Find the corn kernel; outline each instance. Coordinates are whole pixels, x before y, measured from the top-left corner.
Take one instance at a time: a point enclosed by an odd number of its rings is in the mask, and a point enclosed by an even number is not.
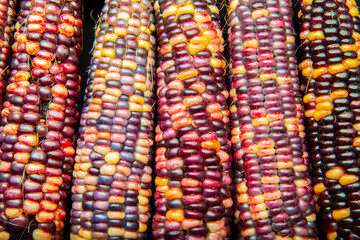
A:
[[[320,30],[316,30],[318,31],[312,31],[310,32],[308,37],[310,41],[320,39],[325,39],[324,32]]]
[[[311,67],[306,67],[306,68],[302,70],[302,75],[306,77],[311,77],[313,72],[313,68]]]
[[[268,125],[269,123],[266,117],[259,117],[261,118],[256,118],[252,119],[252,123],[254,127],[262,125]]]
[[[338,220],[346,218],[350,216],[350,208],[345,208],[341,209],[337,209],[332,211],[332,217],[333,215],[334,220]]]
[[[341,167],[335,167],[327,171],[325,175],[326,175],[327,178],[338,180],[339,179],[343,176],[345,172],[344,171]]]
[[[354,17],[359,17],[359,12],[356,6],[352,7],[349,9],[349,14]]]
[[[312,59],[307,59],[303,61],[299,64],[299,70],[303,71],[302,70],[307,68],[308,67],[312,68],[310,67],[312,67],[312,63],[314,63],[310,60]]]
[[[249,47],[257,49],[258,47],[258,41],[255,39],[250,39],[252,40],[248,40],[244,41],[243,46],[243,48]]]
[[[168,220],[181,222],[182,221],[184,220],[184,213],[182,209],[171,209],[166,213],[166,217]]]
[[[358,60],[356,59],[345,59],[344,61],[343,59],[343,64],[346,68],[347,69],[357,68],[359,65],[360,64]]]
[[[165,18],[172,15],[176,15],[177,14],[177,10],[178,10],[176,6],[175,5],[171,5],[169,6],[164,10],[162,14],[164,15],[161,17]]]
[[[320,111],[315,111],[314,115],[314,119],[317,121],[318,121],[327,116],[331,114],[331,111],[325,110],[318,110]]]
[[[255,220],[261,219],[265,219],[269,217],[268,211],[260,211],[262,212],[252,213],[252,219]]]
[[[325,67],[313,69],[312,73],[312,77],[316,79],[317,78],[322,75],[327,73],[329,71],[330,73],[331,69],[330,70],[331,66],[332,66],[334,65],[330,65],[329,68]]]
[[[354,183],[358,181],[359,181],[359,177],[355,175],[351,174],[345,174],[339,179],[339,183],[342,185],[346,185]]]
[[[328,240],[336,240],[337,238],[337,232],[329,232],[331,233],[327,233],[327,235],[326,235]]]
[[[178,79],[180,80],[184,80],[188,79],[192,77],[194,77],[198,75],[198,71],[196,69],[192,68],[190,69],[184,70],[178,74]]]
[[[251,204],[257,204],[264,203],[265,201],[264,196],[261,194],[257,195],[251,196],[248,197],[248,203]]]
[[[237,197],[237,202],[240,203],[247,203],[247,199],[249,198],[248,194],[244,193],[240,193]]]
[[[165,194],[165,198],[168,199],[179,199],[183,197],[183,196],[181,188],[179,188],[171,187]]]
[[[320,102],[322,103],[317,103],[316,106],[316,111],[331,111],[333,109],[333,105],[332,102]]]
[[[341,45],[340,47],[342,51],[343,52],[352,51],[356,51],[356,49],[355,45],[351,44],[343,44],[345,45]]]
[[[344,90],[336,90],[331,93],[331,98],[334,99],[343,98],[347,98],[348,94],[347,90],[343,89]]]
[[[258,10],[254,10],[252,13],[252,18],[255,19],[259,18],[260,17],[267,17],[268,15],[268,11],[265,9],[256,9]]]

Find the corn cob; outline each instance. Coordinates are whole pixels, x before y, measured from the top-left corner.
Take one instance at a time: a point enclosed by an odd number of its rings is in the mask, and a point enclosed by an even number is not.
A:
[[[155,8],[159,58],[157,73],[158,119],[156,130],[155,186],[156,184],[155,202],[156,212],[153,218],[153,239],[226,239],[230,237],[230,220],[232,201],[229,189],[231,182],[230,165],[231,167],[230,146],[228,134],[229,113],[226,102],[228,95],[224,79],[223,41],[220,23],[218,17],[218,10],[213,1],[189,1],[185,3],[180,1],[155,1]]]
[[[5,91],[7,74],[9,73],[9,66],[8,66],[11,56],[11,45],[13,37],[13,27],[16,10],[15,11],[16,0],[1,0],[0,3],[0,109],[2,109],[3,100]]]
[[[360,188],[358,159],[360,147],[359,137],[360,111],[360,84],[359,69],[360,23],[359,13],[356,7],[355,1],[322,1],[318,0],[308,1],[303,0],[300,5],[299,17],[300,21],[301,61],[299,68],[302,74],[301,78],[305,94],[303,98],[310,148],[309,147],[310,158],[313,168],[314,196],[316,203],[316,209],[319,214],[319,228],[327,239],[360,239],[360,197],[359,192]]]
[[[150,165],[152,160],[153,130],[153,118],[152,107],[154,103],[153,96],[154,57],[155,53],[154,19],[151,13],[152,7],[149,1],[106,0],[103,8],[99,25],[96,31],[96,39],[80,125],[74,176],[74,182],[72,199],[74,204],[71,213],[71,239],[147,239],[147,227],[150,217],[151,176],[152,172]]]
[[[311,182],[308,175],[308,161],[304,138],[301,101],[299,89],[299,80],[297,76],[293,29],[291,21],[292,10],[290,2],[285,0],[262,0],[238,1],[232,0],[229,6],[229,25],[228,35],[230,62],[230,82],[232,141],[236,166],[235,179],[235,219],[236,227],[239,231],[238,239],[318,239],[315,224],[314,202],[312,196]]]
[[[57,239],[62,239],[70,190],[72,166],[74,162],[75,149],[73,143],[79,117],[77,102],[79,98],[81,80],[78,67],[82,41],[82,2],[77,0],[67,1],[23,0],[20,4],[20,11],[15,28],[14,38],[15,42],[12,46],[13,56],[10,66],[11,71],[9,76],[4,105],[1,115],[4,124],[1,148],[2,153],[0,159],[0,180],[1,184],[0,197],[0,239],[32,239],[36,240]]]

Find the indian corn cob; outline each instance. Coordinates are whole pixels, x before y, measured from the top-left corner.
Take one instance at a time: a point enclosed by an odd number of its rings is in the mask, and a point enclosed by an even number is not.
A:
[[[81,80],[78,67],[82,41],[82,3],[78,0],[35,0],[22,0],[20,4],[20,10],[15,29],[12,60],[10,66],[11,71],[9,76],[4,105],[1,115],[4,126],[1,138],[0,175],[0,239],[30,239],[39,240],[62,239],[70,190],[72,166],[75,153],[74,138],[79,116],[77,102],[79,98]]]
[[[6,80],[7,76],[9,72],[9,63],[11,56],[11,46],[13,39],[13,26],[15,18],[16,10],[15,11],[16,0],[1,0],[0,3],[0,109],[2,109],[3,100],[7,81]]]
[[[231,0],[228,8],[229,20],[228,40],[229,44],[230,66],[229,76],[230,82],[232,143],[234,151],[235,169],[235,219],[236,227],[239,232],[238,239],[317,239],[317,233],[315,223],[315,213],[311,182],[309,178],[308,156],[306,151],[299,81],[296,69],[295,46],[295,40],[293,32],[291,2],[287,0]]]
[[[71,239],[148,239],[148,227],[150,216],[151,177],[152,171],[150,164],[152,160],[153,131],[154,79],[154,59],[155,55],[154,18],[150,1],[144,0],[106,0],[102,12],[99,25],[96,30],[95,44],[85,96],[85,101],[81,117],[78,142],[75,161],[72,199],[73,203],[71,214]]]
[[[360,20],[355,1],[351,0],[346,1],[318,0],[309,1],[303,0],[300,4],[299,18],[300,22],[299,36],[301,41],[301,61],[299,65],[304,92],[303,97],[308,134],[310,160],[313,167],[314,197],[319,218],[319,228],[326,238],[331,240],[340,239],[360,239],[360,185],[359,176],[360,172],[358,159],[360,155],[360,70],[359,65],[360,41]]]
[[[155,130],[156,134],[155,181],[156,188],[155,199],[156,212],[153,218],[153,239],[228,239],[230,235],[230,217],[232,213],[232,200],[229,187],[231,183],[231,163],[229,133],[229,112],[226,101],[228,96],[224,79],[224,69],[226,64],[223,55],[223,39],[218,14],[218,10],[213,1],[180,1],[163,0],[155,2],[156,25],[159,59],[157,72],[158,122]]]

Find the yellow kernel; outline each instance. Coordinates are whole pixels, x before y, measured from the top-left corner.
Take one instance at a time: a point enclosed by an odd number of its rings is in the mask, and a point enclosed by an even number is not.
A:
[[[114,165],[110,164],[104,164],[104,165],[100,167],[100,173],[104,175],[108,175],[111,176],[115,174],[116,172],[116,167]]]
[[[331,67],[330,65],[329,69],[326,67],[316,68],[318,69],[313,69],[312,73],[312,77],[316,79],[317,78],[322,75],[328,73],[326,72],[330,71],[330,67]]]
[[[311,77],[313,72],[313,68],[311,67],[306,67],[306,68],[302,70],[302,75],[306,77]]]
[[[225,225],[224,219],[222,217],[222,219],[215,221],[207,222],[206,224],[209,230],[209,232],[213,232],[212,233],[220,231]]]
[[[265,156],[274,155],[276,152],[277,151],[273,148],[269,148],[265,149],[258,149],[257,155],[260,156],[258,157]]]
[[[179,199],[183,197],[183,194],[181,188],[178,188],[172,187],[166,192],[165,193],[165,198],[168,199]]]
[[[305,111],[305,115],[307,118],[314,117],[316,110],[314,109],[310,110]]]
[[[331,233],[327,233],[327,235],[326,235],[328,240],[336,240],[337,238],[337,232],[329,232]]]
[[[268,211],[260,211],[262,212],[253,213],[252,215],[252,219],[255,220],[261,219],[265,219],[269,217]]]
[[[169,16],[177,14],[177,7],[174,5],[170,5],[170,6],[166,8],[163,12],[163,16],[161,17],[165,18]]]
[[[337,209],[332,211],[332,215],[334,219],[334,220],[338,220],[346,218],[350,216],[350,208],[346,208],[342,209]]]
[[[276,74],[274,73],[269,72],[267,73],[261,73],[259,77],[261,81],[273,80],[277,78]],[[245,68],[243,69],[245,70]],[[245,73],[245,71],[243,72]]]
[[[254,228],[248,228],[241,230],[241,236],[244,238],[252,236],[256,236],[256,229]]]
[[[293,163],[292,161],[288,161],[282,162],[278,161],[280,162],[277,162],[277,168],[280,169],[284,169],[291,168],[293,167]]]
[[[237,197],[237,202],[242,203],[247,203],[248,198],[249,198],[248,194],[244,193],[240,193]]]
[[[264,196],[261,194],[257,195],[251,196],[248,197],[248,203],[251,204],[257,204],[264,203],[265,201]]]
[[[189,43],[188,48],[188,50],[191,55],[195,55],[197,53],[205,49],[206,49],[206,45],[202,43],[197,44]]]
[[[185,80],[198,75],[198,71],[196,69],[192,68],[191,69],[187,69],[182,71],[178,74],[178,79],[181,80]]]
[[[114,58],[115,56],[115,49],[113,48],[103,48],[101,51],[101,55],[107,57]]]
[[[124,228],[116,227],[109,227],[107,232],[110,237],[123,237],[125,233],[125,229]]]
[[[326,116],[330,115],[331,113],[331,111],[321,110],[319,111],[315,111],[314,115],[314,119],[317,121],[318,121],[325,117]]]
[[[356,123],[358,124],[354,124],[353,127],[356,131],[360,131],[360,123]]]
[[[231,0],[230,3],[229,7],[230,7],[231,10],[235,11],[238,5],[240,4],[239,1]]]
[[[195,10],[194,11],[194,7],[190,4],[185,4],[187,5],[180,6],[177,11],[177,15],[179,16],[185,14],[193,14]]]
[[[331,169],[326,172],[326,177],[328,178],[337,180],[341,178],[344,174],[344,170],[340,167],[335,167]]]
[[[312,0],[302,0],[302,4],[305,6],[306,5],[312,5]]]
[[[276,184],[280,182],[278,181],[280,181],[278,176],[276,175],[271,175],[269,176],[265,176],[261,177],[261,182],[264,184]]]
[[[295,185],[299,188],[303,187],[307,187],[309,184],[309,182],[305,179],[298,179],[294,181]]]
[[[316,103],[329,102],[333,101],[332,100],[330,95],[325,95],[317,97],[316,96],[315,101]]]
[[[139,40],[139,42],[138,40],[139,48],[143,48],[149,51],[150,49],[150,42],[148,41],[143,40]]]
[[[211,149],[218,151],[219,151],[221,146],[218,140],[207,140],[209,141],[205,141],[201,142],[201,146],[202,148]]]
[[[302,70],[308,67],[312,67],[312,63],[311,59],[307,59],[303,61],[299,64],[299,70],[303,71]]]
[[[133,86],[136,90],[137,89],[144,91],[142,92],[146,92],[147,88],[146,84],[144,83],[139,82],[135,82]]]
[[[187,39],[185,35],[183,34],[179,34],[177,35],[176,35],[172,37],[171,37],[169,42],[171,46],[173,46],[179,43],[186,42],[187,42]]]
[[[107,33],[106,35],[105,33],[104,39],[104,43],[106,41],[110,41],[115,42],[117,38],[117,35],[113,33]]]
[[[237,74],[245,74],[246,70],[244,66],[245,65],[240,65],[236,66],[236,67],[232,69],[234,75]]]
[[[345,45],[341,45],[340,47],[342,51],[343,52],[352,51],[356,51],[356,46],[352,44],[343,44]]]
[[[210,60],[210,65],[214,67],[215,68],[224,68],[225,66],[225,61],[221,59],[212,57]]]
[[[0,239],[7,240],[11,239],[10,238],[10,234],[8,232],[4,231],[3,231],[1,232],[0,233]]]
[[[268,15],[268,11],[265,9],[256,9],[258,10],[254,10],[252,13],[252,18],[255,19],[259,18],[260,17],[267,17]]]
[[[360,137],[355,137],[353,141],[353,146],[360,146]]]
[[[258,148],[256,144],[252,144],[252,145],[244,147],[244,149],[243,149],[245,153],[253,154],[257,154],[258,150]]]
[[[155,185],[158,186],[167,186],[168,179],[166,178],[158,177],[158,175],[155,179]]]
[[[331,65],[328,67],[329,73],[334,74],[332,75],[339,73],[344,72],[346,69],[344,64],[340,63],[339,64],[335,64]]]
[[[199,23],[201,23],[210,22],[211,20],[211,16],[209,14],[201,13],[196,13],[194,16],[194,20]]]
[[[286,36],[286,42],[289,43],[295,43],[295,37],[293,36],[288,36],[290,35]]]
[[[310,41],[320,39],[325,39],[325,37],[323,31],[319,30],[315,31],[312,31],[310,32],[308,37]]]
[[[105,155],[105,161],[110,164],[117,164],[120,160],[120,156],[119,152],[115,151],[111,151]]]
[[[266,210],[266,206],[265,203],[259,203],[261,204],[256,204],[250,205],[250,212],[254,212],[253,213],[262,211]]]
[[[264,125],[268,125],[269,123],[267,118],[265,117],[262,117],[258,118],[254,118],[252,121],[253,126],[257,127],[256,126]]]
[[[198,35],[194,37],[189,41],[189,43],[194,44],[200,44],[202,43],[207,45],[208,43],[208,38],[206,36],[202,35]]]
[[[123,60],[122,62],[122,66],[125,68],[130,68],[128,69],[136,70],[137,68],[137,63],[133,61],[129,60]]]
[[[171,221],[175,221],[180,222],[184,220],[184,213],[182,209],[173,209],[169,210],[166,214],[166,218]]]
[[[32,234],[33,239],[36,240],[51,240],[52,238],[52,234],[41,229],[35,229]]]
[[[244,41],[243,46],[243,48],[250,47],[254,48],[258,48],[258,41],[255,39],[250,39],[252,40],[248,40]]]
[[[339,179],[339,183],[342,185],[346,185],[354,183],[358,181],[359,179],[359,177],[355,175],[351,174],[345,174]]]
[[[325,102],[321,102],[316,104],[316,111],[323,111],[321,110],[327,111],[331,111],[333,109],[333,105],[332,102],[327,101]]]
[[[345,69],[350,69],[358,67],[360,63],[359,62],[357,59],[347,59],[343,60],[342,64],[343,62],[343,65],[347,68]]]
[[[351,7],[349,10],[349,14],[354,17],[358,17],[359,16],[359,12],[356,6],[355,7]]]
[[[334,99],[343,98],[347,98],[348,94],[347,90],[343,89],[344,90],[336,90],[332,92],[331,93],[331,98]]]

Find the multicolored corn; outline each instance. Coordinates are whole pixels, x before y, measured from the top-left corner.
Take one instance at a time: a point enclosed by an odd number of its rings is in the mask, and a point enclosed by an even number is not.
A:
[[[147,239],[149,234],[147,230],[150,218],[150,204],[152,172],[150,165],[152,161],[154,136],[153,117],[154,94],[153,89],[154,84],[155,42],[154,32],[155,28],[152,4],[146,0],[106,0],[102,12],[99,25],[96,30],[96,37],[80,124],[74,171],[71,219],[71,239],[75,240],[94,239]]]
[[[16,0],[1,0],[0,3],[0,109],[2,109],[3,100],[4,98],[7,81],[7,77],[9,72],[9,63],[11,56],[11,45],[13,41],[13,26],[15,18],[16,10],[15,11]]]
[[[360,182],[359,178],[360,172],[359,164],[360,148],[360,74],[359,60],[360,46],[360,20],[355,1],[311,0],[303,0],[300,4],[300,11],[298,16],[300,20],[301,60],[299,66],[302,76],[302,81],[304,93],[305,114],[307,126],[310,158],[312,164],[314,188],[314,198],[316,202],[316,209],[319,214],[319,228],[325,237],[330,240],[341,239],[360,239]]]
[[[229,112],[227,104],[228,93],[224,77],[226,63],[223,54],[223,42],[218,9],[213,1],[180,1],[162,0],[155,2],[156,24],[159,57],[157,73],[158,79],[157,85],[158,107],[158,124],[155,130],[156,134],[155,182],[156,186],[155,201],[156,212],[153,218],[153,239],[230,239],[230,227],[232,211],[231,182],[231,163],[229,133]]]
[[[78,67],[82,41],[82,16],[83,10],[81,1],[77,0],[58,1],[50,0],[23,0],[20,4],[20,11],[15,28],[14,38],[15,42],[12,46],[13,57],[10,66],[11,70],[5,97],[4,108],[1,113],[3,126],[0,163],[0,239],[4,240],[11,239],[57,240],[62,238],[70,194],[72,166],[74,162],[75,148],[74,143],[77,124],[79,118],[78,107],[81,80]]]
[[[308,156],[306,151],[299,81],[296,70],[295,45],[295,40],[293,32],[291,0],[231,0],[228,8],[229,20],[228,40],[229,44],[230,66],[230,84],[232,141],[236,166],[235,175],[235,221],[239,239],[253,240],[278,239],[317,239],[317,233],[315,223],[315,213],[311,182],[309,178]]]

